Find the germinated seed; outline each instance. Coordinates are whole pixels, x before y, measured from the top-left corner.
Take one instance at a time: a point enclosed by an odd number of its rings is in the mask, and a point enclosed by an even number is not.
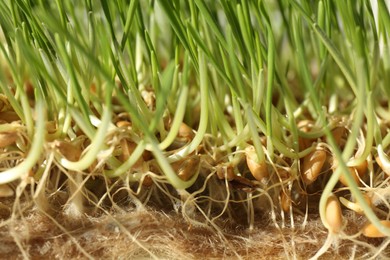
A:
[[[123,138],[120,142],[122,150],[122,153],[120,157],[121,160],[124,161],[128,160],[128,159],[134,151],[136,149],[137,145],[133,142],[130,141]],[[140,156],[140,158],[134,163],[133,167],[138,168],[142,166],[144,161],[142,156]]]
[[[199,156],[195,156],[185,160],[181,166],[179,170],[178,175],[182,180],[186,181],[188,180],[198,171],[199,167],[199,163],[200,161]]]
[[[216,169],[216,173],[219,179],[224,180],[222,179],[227,179],[228,181],[232,181],[235,177],[234,170],[233,166],[230,164],[219,164],[221,165],[217,165]]]
[[[357,185],[360,185],[360,179],[364,176],[367,171],[368,164],[367,159],[360,164],[356,166],[352,166],[348,167],[350,173],[354,180]],[[348,186],[345,176],[342,173],[339,178],[339,180],[344,186]],[[333,171],[335,171],[338,165],[337,160],[334,159],[332,167]]]
[[[298,142],[300,151],[304,150],[310,147],[312,144],[316,139],[309,138],[305,138],[300,136],[298,139]],[[313,126],[313,122],[309,120],[302,120],[298,122],[297,126],[299,130],[306,133],[310,131]]]
[[[277,171],[278,176],[283,180],[289,179],[291,175],[290,171],[287,170],[283,168],[278,168]]]
[[[253,176],[256,180],[261,181],[265,178],[269,176],[268,171],[268,167],[265,161],[261,163],[258,163],[254,160],[247,157],[247,164],[250,171]]]
[[[368,223],[362,228],[362,232],[364,236],[372,238],[377,238],[386,237],[386,235],[385,235],[378,230],[372,223]],[[383,220],[379,222],[384,226],[388,228],[390,228],[390,221],[388,220]]]
[[[367,172],[368,164],[367,160],[364,160],[362,163],[356,166],[353,167],[357,170],[357,172],[361,177]]]
[[[355,167],[348,167],[350,173],[353,178],[355,183],[358,185],[360,184],[358,171],[357,171]],[[339,180],[344,186],[348,186],[348,184],[344,175],[342,174],[341,173]]]
[[[188,140],[193,140],[191,139],[195,136],[194,135],[193,129],[186,124],[182,122],[179,128],[178,135],[176,136],[187,139]]]
[[[288,212],[290,209],[291,204],[292,202],[291,198],[289,194],[286,194],[286,192],[282,190],[280,193],[280,199],[281,207],[284,212]]]
[[[121,156],[120,156],[122,161],[124,161],[128,159],[135,148],[132,143],[125,139],[121,139],[120,143],[122,150]]]
[[[346,128],[344,127],[337,127],[333,129],[332,132],[331,132],[336,143],[340,147],[342,147],[344,144],[343,137],[346,131]],[[327,138],[326,139],[327,141]]]
[[[13,196],[14,194],[14,190],[9,187],[9,185],[5,184],[0,184],[0,198],[9,197]]]
[[[9,123],[20,120],[20,118],[17,114],[16,112],[12,111],[3,111],[1,112],[0,113],[0,121],[4,121],[8,123]]]
[[[315,150],[304,157],[303,162],[302,175],[302,179],[306,185],[308,185],[314,182],[318,177],[325,162],[326,158],[326,152],[323,150]]]
[[[116,124],[117,127],[121,128],[125,128],[130,127],[132,126],[131,122],[127,121],[118,121]]]
[[[146,175],[142,180],[142,185],[146,187],[150,187],[153,183],[152,177],[151,177],[148,175]]]
[[[81,156],[82,151],[80,146],[70,142],[62,141],[57,141],[59,140],[55,141],[55,146],[59,151],[67,160],[72,161],[74,162],[79,160]]]
[[[246,162],[249,169],[252,175],[256,180],[261,181],[265,178],[269,176],[267,164],[265,160],[261,162],[258,162],[258,159],[254,146],[249,146],[245,148],[246,158]]]
[[[0,148],[2,148],[10,145],[15,143],[18,138],[18,136],[17,132],[1,132],[0,135]]]
[[[333,194],[331,194],[327,201],[326,206],[325,212],[326,216],[326,223],[327,221],[329,231],[333,233],[339,233],[342,227],[342,218],[343,220],[342,213],[340,203],[338,198]]]

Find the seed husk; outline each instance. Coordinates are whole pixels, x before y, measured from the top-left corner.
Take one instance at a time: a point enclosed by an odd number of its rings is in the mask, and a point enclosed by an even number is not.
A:
[[[304,157],[303,162],[302,175],[302,179],[306,185],[308,185],[314,182],[318,177],[325,162],[326,158],[326,152],[323,150],[315,150]]]
[[[1,132],[0,135],[0,148],[6,147],[15,143],[18,138],[18,135],[16,131],[14,132]]]
[[[326,207],[325,211],[326,217],[326,221],[328,225],[328,230],[331,232],[336,234],[339,233],[342,227],[342,220],[343,220],[341,208],[339,200],[334,194],[331,194],[326,203]]]
[[[377,238],[386,237],[386,235],[382,233],[371,223],[367,223],[362,229],[362,232],[364,236],[371,238]],[[390,220],[383,220],[379,222],[382,224],[382,225],[387,227],[390,228]]]
[[[228,184],[230,184],[232,188],[250,193],[251,192],[253,192],[255,186],[253,182],[248,179],[241,176],[235,175],[233,180]]]

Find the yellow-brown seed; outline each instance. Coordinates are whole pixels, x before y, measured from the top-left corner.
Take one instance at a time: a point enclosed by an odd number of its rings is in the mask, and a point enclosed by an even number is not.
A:
[[[289,194],[286,194],[286,192],[282,190],[280,194],[280,201],[281,207],[284,212],[288,212],[290,209],[291,204],[292,202],[291,198]]]
[[[357,170],[357,172],[361,177],[367,172],[368,164],[367,160],[364,160],[362,163],[356,166],[353,167]]]
[[[199,169],[199,164],[200,160],[198,156],[193,156],[193,157],[186,159],[182,164],[178,172],[178,176],[183,180],[186,181],[190,179]]]
[[[326,203],[325,214],[326,220],[328,227],[327,227],[330,232],[335,234],[339,233],[342,227],[342,222],[343,220],[341,208],[339,200],[334,194],[331,194]]]
[[[122,128],[130,127],[132,126],[131,122],[122,120],[120,122],[119,120],[116,124],[117,127]]]
[[[291,175],[290,171],[287,170],[283,168],[278,168],[277,171],[278,176],[283,180],[289,179]]]
[[[148,175],[146,175],[142,180],[142,185],[145,187],[150,187],[153,183],[152,177],[151,177]]]
[[[73,143],[65,141],[55,141],[55,146],[59,151],[67,160],[72,161],[77,161],[80,159],[82,151],[80,145],[78,144]]]
[[[353,167],[348,167],[349,171],[353,178],[355,183],[358,185],[360,185],[359,176],[358,171]],[[344,186],[348,186],[347,180],[346,180],[345,176],[341,174],[339,178],[339,180]]]
[[[148,161],[152,159],[153,159],[153,155],[151,151],[145,150],[144,151],[142,154],[142,157],[144,161]]]
[[[251,159],[248,159],[247,157],[247,164],[250,171],[253,176],[256,180],[261,181],[265,178],[269,176],[268,171],[268,167],[266,163],[267,162],[258,163]]]
[[[2,148],[10,145],[15,143],[18,138],[18,135],[16,131],[14,132],[1,132],[0,135],[0,148]]]
[[[302,179],[306,185],[308,185],[314,182],[318,177],[325,162],[326,158],[326,152],[323,150],[315,150],[304,157],[303,162],[302,175]]]
[[[234,170],[233,166],[230,164],[219,164],[221,165],[217,165],[216,169],[216,173],[219,179],[224,180],[222,179],[227,179],[228,181],[232,181],[235,177]]]
[[[8,197],[12,197],[14,194],[14,190],[10,188],[8,184],[0,184],[0,198]]]
[[[252,145],[245,148],[246,160],[247,165],[252,175],[257,181],[261,181],[269,176],[268,167],[266,161],[258,162],[258,158],[254,147]]]
[[[343,137],[346,131],[346,128],[344,127],[337,127],[332,130],[332,134],[335,141],[338,146],[341,147],[344,145]],[[327,138],[326,139],[328,142]]]
[[[315,140],[316,139],[311,139],[300,137],[298,139],[299,149],[300,151],[304,150],[308,148],[312,145]]]
[[[120,157],[121,160],[124,161],[128,160],[128,159],[134,151],[135,150],[137,146],[135,143],[125,139],[122,139],[120,143],[120,145],[121,143],[122,153]],[[143,158],[142,156],[134,163],[133,167],[138,168],[142,166],[143,162]]]
[[[177,136],[181,138],[183,138],[187,140],[192,140],[194,136],[194,134],[193,129],[186,124],[185,123],[181,123]]]
[[[360,164],[356,166],[352,166],[348,167],[349,171],[351,174],[354,180],[357,185],[360,185],[360,178],[361,178],[365,175],[368,166],[367,159]],[[344,176],[345,175],[340,175],[339,181],[345,186],[348,186],[346,179]],[[337,162],[335,161],[333,168],[335,170],[337,166]]]
[[[20,120],[20,118],[17,114],[16,112],[12,111],[3,111],[1,112],[0,113],[0,121],[4,121],[8,123],[9,123]]]
[[[304,150],[310,147],[316,139],[312,138],[305,138],[300,136],[298,139],[298,142],[300,151]],[[308,120],[302,120],[297,123],[297,125],[298,129],[303,132],[308,133],[312,128],[314,124],[312,121]]]
[[[386,237],[386,235],[381,232],[371,223],[367,223],[362,229],[362,232],[364,236],[371,238],[377,238]],[[388,228],[390,228],[390,221],[388,220],[383,220],[379,222],[384,226]]]

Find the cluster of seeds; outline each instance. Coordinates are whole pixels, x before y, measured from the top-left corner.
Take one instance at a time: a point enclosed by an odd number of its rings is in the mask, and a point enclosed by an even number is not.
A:
[[[184,157],[171,161],[170,165],[177,176],[184,181],[188,181],[195,176],[197,180],[193,187],[209,185],[208,189],[198,196],[207,196],[210,201],[229,200],[249,194],[255,197],[270,196],[275,211],[280,210],[281,217],[286,213],[303,214],[307,209],[318,205],[318,197],[329,179],[339,166],[324,134],[314,138],[299,138],[299,149],[308,151],[303,157],[295,159],[288,158],[282,154],[277,155],[274,162],[268,159],[260,161],[253,144],[250,140],[244,147],[234,147],[233,157],[217,145],[221,143],[218,137],[206,136],[199,147]],[[131,119],[123,113],[115,116],[106,143],[106,149],[85,171],[68,171],[61,162],[63,158],[71,162],[78,162],[85,152],[90,148],[91,142],[84,132],[74,124],[73,129],[76,136],[72,138],[58,138],[58,124],[54,121],[46,122],[46,154],[54,154],[53,166],[48,165],[48,156],[41,158],[28,176],[38,180],[42,174],[43,165],[52,169],[48,181],[56,180],[46,192],[66,191],[68,198],[63,206],[69,209],[67,213],[74,217],[89,211],[86,204],[105,205],[100,201],[102,196],[110,198],[111,203],[116,203],[125,197],[119,193],[121,189],[126,189],[128,194],[134,195],[145,202],[150,199],[151,194],[156,197],[167,188],[172,197],[172,187],[166,188],[166,182],[163,171],[150,150],[145,149],[124,174],[118,177],[107,175],[112,169],[109,158],[115,158],[120,165],[128,162],[143,138],[134,134]],[[356,185],[360,187],[367,204],[382,218],[381,225],[390,227],[386,197],[388,186],[382,184],[389,175],[383,159],[386,155],[371,156],[356,165],[346,163]],[[326,226],[334,239],[341,237],[347,224],[343,211],[348,210],[364,216],[365,210],[348,191],[348,184],[342,173],[339,178],[339,182],[326,202],[325,215]],[[3,129],[0,133],[1,164],[3,168],[13,167],[18,156],[22,160],[27,145],[27,134],[15,112],[4,107],[0,114]],[[167,158],[183,150],[195,138],[196,130],[182,122],[177,135],[171,144],[163,152]],[[361,235],[371,238],[378,238],[387,236],[368,220],[360,228]],[[337,126],[331,131],[341,150],[348,136],[347,126]],[[15,197],[14,184],[0,184],[0,197]],[[308,135],[316,131],[312,127],[315,123],[305,120],[298,123],[301,131]],[[185,205],[189,199],[178,194],[175,199]],[[266,141],[264,137],[259,136],[263,149],[266,154]],[[170,131],[170,120],[166,118],[165,131]],[[360,156],[361,149],[357,148],[352,161]],[[211,189],[220,190],[227,189],[224,194],[214,193]],[[230,205],[217,213],[229,213]],[[195,195],[191,197],[193,203],[197,203],[198,199]],[[212,218],[216,214],[209,210],[208,217]],[[245,204],[248,199],[241,199]],[[382,186],[375,189],[376,184]],[[8,101],[3,97],[4,103]]]

